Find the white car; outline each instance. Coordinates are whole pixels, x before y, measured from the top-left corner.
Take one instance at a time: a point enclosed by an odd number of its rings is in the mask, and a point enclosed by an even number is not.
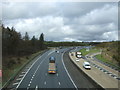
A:
[[[84,62],[83,65],[84,68],[87,69],[91,69],[90,63],[88,62]]]
[[[76,55],[77,58],[81,58],[82,56],[78,54],[79,55]]]
[[[59,53],[59,51],[56,52]]]

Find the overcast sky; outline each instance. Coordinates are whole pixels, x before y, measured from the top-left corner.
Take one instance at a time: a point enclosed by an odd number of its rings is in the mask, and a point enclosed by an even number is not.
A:
[[[2,5],[3,9],[2,14],[2,19],[5,26],[14,27],[19,33],[20,31],[23,36],[27,31],[31,38],[34,35],[38,38],[42,32],[45,36],[45,40],[54,41],[101,41],[118,40],[118,3],[108,2],[82,2],[28,2],[24,3],[20,2],[4,2]]]

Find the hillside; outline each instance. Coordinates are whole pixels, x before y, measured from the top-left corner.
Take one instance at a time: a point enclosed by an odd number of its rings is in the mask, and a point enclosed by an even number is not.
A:
[[[113,42],[106,42],[96,45],[99,49],[99,47],[102,48],[102,57],[103,57],[108,60],[111,60],[109,61],[117,65],[118,67],[120,64],[120,55],[119,57],[120,53],[120,44],[119,46],[120,42],[120,41],[117,41]]]

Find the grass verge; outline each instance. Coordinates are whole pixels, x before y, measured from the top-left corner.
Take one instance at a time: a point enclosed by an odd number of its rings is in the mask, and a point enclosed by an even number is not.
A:
[[[84,56],[90,53],[95,53],[100,52],[100,49],[93,48],[89,49],[89,51],[87,51],[87,49],[84,48],[79,51],[82,53],[83,57]]]
[[[102,60],[101,61],[110,65],[113,67],[114,67],[120,70],[120,67],[115,65],[112,61],[106,59],[100,54],[95,56],[98,60]]]
[[[20,63],[19,64],[15,64],[11,67],[10,68],[6,68],[2,69],[4,70],[3,76],[2,87],[4,87],[8,85],[12,80],[14,80],[15,77],[19,72],[21,70],[31,61],[36,57],[44,51],[40,51],[40,52],[35,53],[29,56],[25,56],[20,58]],[[14,57],[12,58],[16,59],[19,57]]]

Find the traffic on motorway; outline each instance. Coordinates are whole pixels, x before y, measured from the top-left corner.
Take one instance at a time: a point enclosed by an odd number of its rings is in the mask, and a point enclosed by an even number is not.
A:
[[[73,49],[76,53],[76,57],[81,58],[82,54],[77,52],[77,50],[81,49],[81,47],[76,48],[72,47],[68,48],[52,49],[47,51],[38,57],[37,58],[31,65],[28,65],[27,70],[25,69],[26,71],[23,70],[19,76],[16,79],[10,86],[10,88],[18,88],[16,89],[22,88],[26,88],[28,90],[32,88],[36,89],[41,88],[72,88],[76,89],[81,88],[98,88],[97,85],[96,85],[91,81],[79,70],[77,68],[70,60],[69,55],[68,57],[68,52],[72,51]],[[83,68],[91,69],[90,68],[90,64],[86,62],[83,64]]]

